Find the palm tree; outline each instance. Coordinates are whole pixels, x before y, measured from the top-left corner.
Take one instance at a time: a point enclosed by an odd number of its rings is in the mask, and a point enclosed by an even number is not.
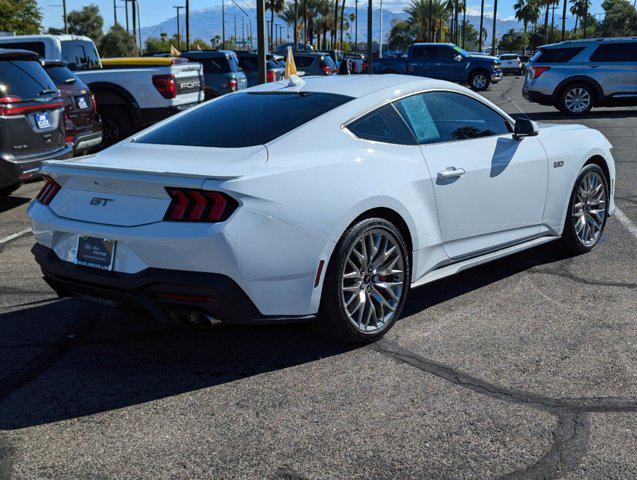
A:
[[[483,29],[484,9],[484,0],[481,0],[480,24],[479,29],[479,44],[478,49],[481,53],[482,51],[482,35]]]
[[[584,19],[587,14],[588,10],[590,7],[590,0],[570,0],[571,5],[570,10],[571,14],[575,15],[576,19],[575,25],[574,32],[577,32],[578,27],[579,19]]]
[[[278,14],[284,11],[285,7],[285,0],[265,0],[265,7],[270,10],[271,14],[270,29],[270,34],[269,32],[271,49],[272,51],[274,47],[274,19],[275,13]]]
[[[345,0],[342,0],[340,16],[340,47],[342,51],[344,48],[343,37],[344,33],[344,22],[345,16],[344,12],[345,4]],[[382,31],[381,34],[382,36]]]
[[[496,53],[496,30],[497,16],[497,12],[498,0],[494,0],[493,26],[492,33],[492,42],[491,55],[495,55]]]
[[[536,0],[516,0],[518,1],[514,4],[515,18],[523,23],[523,28],[525,33],[527,32],[527,28],[529,23],[536,23],[539,18],[540,8]]]
[[[389,48],[394,50],[405,51],[416,41],[416,37],[413,26],[409,21],[400,21],[394,20],[387,39]]]
[[[432,0],[411,0],[410,5],[403,10],[409,15],[408,23],[413,32],[416,41],[425,41],[431,38],[431,34],[429,17],[430,10],[429,10]]]

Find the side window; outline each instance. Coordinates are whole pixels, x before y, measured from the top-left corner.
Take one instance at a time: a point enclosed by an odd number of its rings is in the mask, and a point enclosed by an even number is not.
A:
[[[85,52],[87,53],[86,60],[87,58],[87,65],[88,69],[97,69],[100,67],[100,63],[99,58],[94,45],[90,44],[86,44]]]
[[[0,44],[0,48],[13,49],[18,49],[32,51],[38,54],[41,58],[45,58],[45,47],[43,42],[18,42],[8,43],[2,42]]]
[[[455,55],[457,55],[456,51],[449,47],[443,46],[440,46],[436,47],[436,58],[440,60],[446,60],[444,61],[452,60]]]
[[[428,59],[435,59],[435,53],[432,47],[426,46],[414,46],[412,52],[413,58]]]
[[[621,43],[609,43],[598,46],[589,59],[594,62],[637,62],[637,42],[631,42]]]
[[[416,144],[414,137],[401,117],[392,105],[386,105],[369,113],[348,125],[347,128],[358,137],[362,139],[402,145],[412,145]]]
[[[465,95],[449,92],[429,92],[408,97],[396,102],[396,108],[411,127],[417,139],[420,144],[463,140],[511,133],[509,123],[498,113],[479,101]]]

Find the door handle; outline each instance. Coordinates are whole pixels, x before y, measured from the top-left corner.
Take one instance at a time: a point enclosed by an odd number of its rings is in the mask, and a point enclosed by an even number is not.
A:
[[[452,166],[451,167],[447,167],[445,170],[438,172],[438,177],[444,179],[458,178],[464,175],[465,174],[465,170],[461,168],[456,168]]]

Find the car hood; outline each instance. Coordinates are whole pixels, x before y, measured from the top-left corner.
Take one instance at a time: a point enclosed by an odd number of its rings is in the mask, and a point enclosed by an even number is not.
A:
[[[470,58],[472,62],[477,62],[488,63],[490,64],[494,62],[500,62],[500,60],[498,57],[487,55],[482,55],[470,54],[469,57]]]

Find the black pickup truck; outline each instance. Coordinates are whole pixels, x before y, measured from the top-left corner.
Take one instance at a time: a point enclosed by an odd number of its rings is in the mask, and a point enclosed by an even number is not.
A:
[[[378,58],[373,60],[373,73],[385,74],[390,73],[414,75],[440,79],[469,85],[474,90],[479,91],[487,89],[491,83],[496,83],[501,79],[503,74],[499,59],[491,56],[471,54],[453,44],[437,43],[417,43],[408,48],[407,55],[397,58]]]

